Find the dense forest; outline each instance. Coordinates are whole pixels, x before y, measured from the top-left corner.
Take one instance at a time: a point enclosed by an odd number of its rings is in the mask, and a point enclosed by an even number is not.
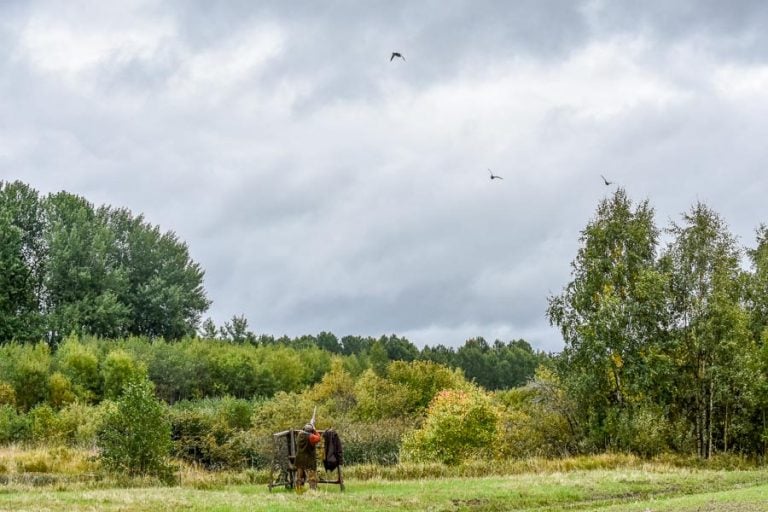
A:
[[[559,354],[538,353],[525,339],[488,342],[482,338],[469,339],[460,347],[418,347],[396,334],[377,338],[323,333],[292,338],[253,333],[245,317],[236,315],[220,326],[201,318],[210,303],[202,286],[203,270],[190,259],[185,243],[125,210],[94,206],[82,198],[63,192],[43,197],[26,184],[0,182],[0,443],[97,446],[102,425],[135,382],[143,382],[163,409],[174,457],[214,468],[267,465],[270,433],[303,424],[317,406],[320,427],[335,426],[345,438],[349,462],[441,461],[449,465],[472,459],[562,455],[618,451],[649,455],[672,452],[708,458],[721,452],[765,457],[768,440],[768,227],[758,227],[755,247],[741,248],[719,215],[700,202],[663,230],[657,227],[649,201],[634,204],[622,188],[602,201],[581,235],[569,283],[548,301],[547,318],[563,332],[564,348]]]

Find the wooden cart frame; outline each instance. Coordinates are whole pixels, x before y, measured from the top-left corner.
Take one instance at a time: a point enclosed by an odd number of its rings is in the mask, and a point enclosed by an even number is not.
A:
[[[294,489],[296,485],[296,470],[295,462],[297,451],[297,437],[303,431],[296,429],[291,429],[273,434],[273,459],[270,468],[270,481],[268,488],[270,492],[275,487],[285,487],[285,489]],[[318,469],[318,483],[339,485],[342,493],[345,489],[341,464],[335,470],[337,476],[335,480],[320,477],[321,473]],[[322,461],[325,448],[324,438],[319,444],[318,459]],[[318,430],[317,432],[322,435],[326,430]]]

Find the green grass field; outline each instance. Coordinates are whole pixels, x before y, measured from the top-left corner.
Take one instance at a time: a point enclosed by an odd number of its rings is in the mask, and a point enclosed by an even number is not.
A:
[[[447,478],[401,481],[361,480],[349,479],[344,494],[335,485],[321,486],[319,491],[298,495],[291,491],[276,489],[269,493],[265,485],[218,485],[211,489],[199,489],[187,486],[171,487],[85,489],[57,489],[12,486],[0,487],[0,510],[15,511],[212,511],[218,512],[252,510],[317,512],[346,511],[360,512],[386,510],[463,511],[544,511],[565,510],[642,511],[768,511],[768,470],[722,471],[667,468],[663,470],[623,469],[524,474],[476,478]]]

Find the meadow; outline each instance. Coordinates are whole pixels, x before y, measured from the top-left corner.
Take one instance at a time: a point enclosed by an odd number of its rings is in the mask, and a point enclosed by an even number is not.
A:
[[[59,453],[58,460],[43,468],[51,473],[36,472],[33,462],[43,456],[40,452],[6,450],[1,454],[6,464],[6,472],[0,476],[0,511],[214,511],[219,512],[248,510],[329,512],[397,510],[408,511],[553,511],[557,510],[612,511],[768,511],[768,470],[734,458],[701,465],[680,459],[644,460],[631,456],[598,456],[556,460],[534,459],[499,464],[494,467],[479,462],[455,467],[433,464],[384,467],[371,465],[346,467],[346,489],[342,493],[337,485],[321,485],[319,491],[300,494],[281,488],[267,490],[267,473],[263,471],[211,472],[183,466],[177,485],[166,487],[147,479],[116,479],[96,473],[89,473],[88,458],[76,453]]]

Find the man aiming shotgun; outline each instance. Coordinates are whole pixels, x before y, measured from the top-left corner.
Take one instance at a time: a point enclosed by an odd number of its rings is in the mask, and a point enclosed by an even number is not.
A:
[[[295,464],[297,469],[296,488],[297,492],[303,492],[303,483],[308,480],[310,489],[316,490],[318,485],[316,446],[322,438],[315,428],[316,406],[311,419],[304,427],[302,431],[298,434],[297,449]]]

